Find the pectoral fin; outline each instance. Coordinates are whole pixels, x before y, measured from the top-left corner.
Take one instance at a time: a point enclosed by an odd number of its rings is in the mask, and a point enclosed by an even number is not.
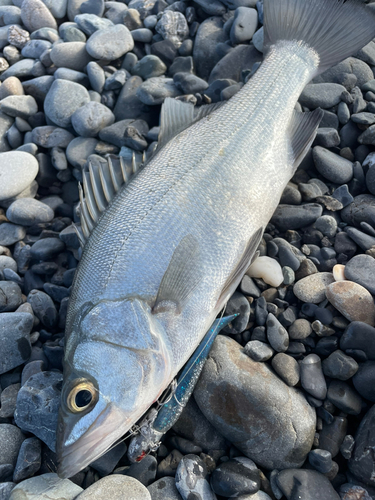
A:
[[[220,310],[234,292],[239,284],[243,276],[250,265],[259,254],[256,250],[261,240],[263,234],[264,228],[260,227],[251,238],[246,247],[246,248],[237,265],[228,278],[223,288],[217,303],[217,310]]]
[[[168,267],[162,279],[152,312],[155,314],[171,309],[177,314],[181,312],[184,306],[196,289],[200,281],[199,262],[199,250],[198,243],[195,237],[191,235],[187,235],[181,241],[174,252]]]

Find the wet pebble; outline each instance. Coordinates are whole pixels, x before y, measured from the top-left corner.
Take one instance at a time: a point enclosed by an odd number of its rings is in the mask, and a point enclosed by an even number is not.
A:
[[[211,479],[211,487],[215,493],[222,496],[231,498],[243,495],[251,495],[257,492],[260,487],[260,474],[255,463],[248,458],[242,457],[238,457],[223,463],[212,472]]]
[[[375,323],[375,308],[374,301],[370,293],[362,286],[356,283],[349,281],[339,281],[328,285],[326,289],[326,294],[327,298],[335,308],[339,310],[345,317],[351,321],[361,321],[367,323],[373,327]]]
[[[215,496],[206,477],[207,477],[207,469],[205,464],[201,458],[196,455],[190,454],[183,457],[178,466],[176,472],[176,477],[175,481],[176,487],[180,494],[183,500],[189,500],[189,498],[200,498],[210,500],[215,500]]]

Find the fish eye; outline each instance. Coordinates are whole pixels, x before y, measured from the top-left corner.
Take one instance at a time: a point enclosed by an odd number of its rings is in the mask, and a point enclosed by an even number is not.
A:
[[[81,412],[91,407],[96,403],[97,399],[97,392],[94,386],[91,382],[86,380],[79,382],[76,386],[72,388],[68,395],[67,400],[67,405],[70,411],[76,413]]]

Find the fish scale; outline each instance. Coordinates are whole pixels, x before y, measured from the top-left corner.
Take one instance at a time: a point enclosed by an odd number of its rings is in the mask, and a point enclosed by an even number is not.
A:
[[[226,103],[195,110],[192,105],[166,99],[161,114],[161,130],[157,152],[127,185],[123,187],[101,214],[86,243],[74,281],[67,319],[64,364],[64,379],[57,445],[61,477],[69,477],[100,456],[136,422],[158,398],[189,358],[237,286],[251,262],[264,230],[278,203],[285,186],[313,142],[322,114],[321,110],[303,114],[293,111],[302,89],[314,76],[358,50],[375,36],[375,16],[356,0],[264,0],[265,34],[264,46],[266,56],[264,62],[244,87]],[[77,387],[82,387],[92,398],[86,406],[78,407],[73,398]],[[102,171],[102,182],[111,182],[109,176]],[[116,190],[109,184],[103,191],[109,193]],[[361,25],[360,36],[353,31]]]

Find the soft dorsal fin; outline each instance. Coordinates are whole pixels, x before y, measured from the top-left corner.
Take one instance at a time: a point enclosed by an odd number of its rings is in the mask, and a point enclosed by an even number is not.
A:
[[[289,131],[293,155],[293,169],[296,170],[310,147],[315,138],[318,127],[324,113],[320,108],[318,108],[312,112],[301,113],[301,112],[294,110],[290,125]]]
[[[264,228],[260,227],[253,235],[249,241],[237,265],[228,278],[223,288],[217,303],[217,310],[220,310],[225,304],[236,289],[249,266],[255,260],[259,254],[256,251],[260,243],[263,234]]]
[[[195,237],[189,234],[183,238],[175,250],[168,267],[162,279],[153,309],[155,314],[171,309],[178,315],[200,282],[201,276],[199,269],[199,250],[198,243]]]
[[[158,149],[159,149],[169,142],[172,138],[190,126],[194,121],[194,106],[190,103],[186,103],[170,98],[166,98],[161,109],[160,130],[158,140]]]
[[[220,108],[228,102],[226,101],[222,101],[215,103],[211,104],[203,105],[197,108],[195,108],[194,113],[194,122],[198,121],[208,115]]]
[[[80,215],[82,234],[79,234],[79,239],[82,247],[95,226],[101,214],[107,207],[122,186],[128,184],[131,180],[134,174],[138,172],[145,162],[145,154],[133,153],[130,159],[109,155],[102,161],[89,162],[88,169],[82,172],[83,182],[83,188],[79,184],[80,208]]]

